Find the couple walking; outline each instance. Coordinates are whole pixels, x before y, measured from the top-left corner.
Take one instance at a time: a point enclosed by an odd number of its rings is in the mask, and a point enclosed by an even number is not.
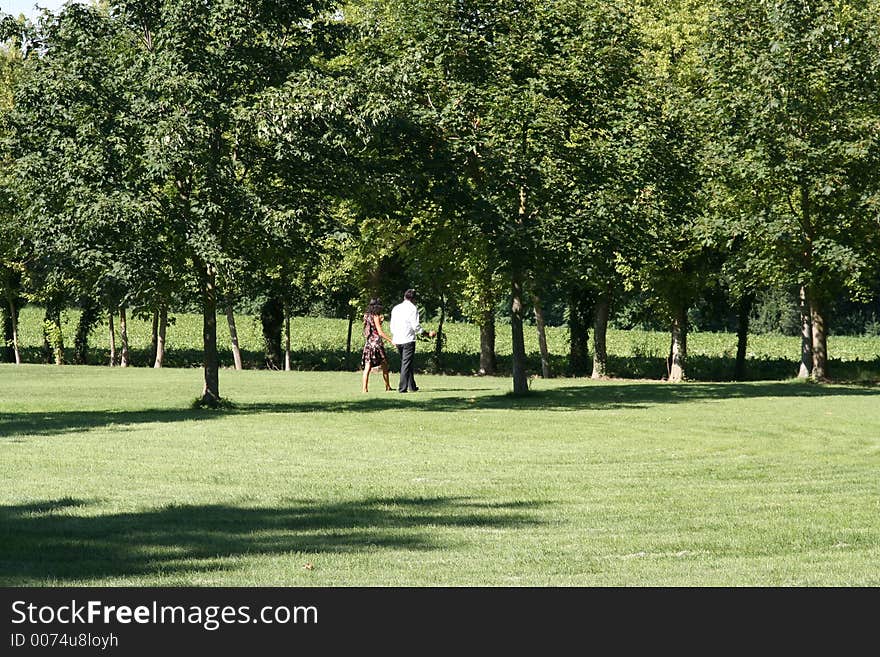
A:
[[[393,336],[388,336],[382,328],[383,318],[381,301],[377,298],[372,298],[364,317],[364,330],[365,342],[362,359],[363,374],[362,379],[362,392],[368,392],[368,382],[371,369],[375,367],[381,367],[386,391],[390,390],[388,362],[383,343],[383,338],[396,345],[401,357],[401,365],[398,392],[402,393],[418,391],[414,378],[414,359],[416,338],[422,335],[436,336],[436,331],[427,331],[421,327],[418,310],[415,304],[416,294],[412,288],[405,292],[403,301],[392,308],[390,320],[390,329]]]

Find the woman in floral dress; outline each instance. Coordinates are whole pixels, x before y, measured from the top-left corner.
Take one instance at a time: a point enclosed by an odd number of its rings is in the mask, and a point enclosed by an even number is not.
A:
[[[381,315],[382,307],[379,298],[372,298],[364,316],[364,330],[365,344],[363,349],[362,362],[363,373],[362,380],[362,389],[364,393],[368,392],[368,383],[370,371],[375,367],[381,367],[386,391],[390,390],[388,362],[382,339],[391,341],[391,337],[386,334],[382,328],[383,316]]]

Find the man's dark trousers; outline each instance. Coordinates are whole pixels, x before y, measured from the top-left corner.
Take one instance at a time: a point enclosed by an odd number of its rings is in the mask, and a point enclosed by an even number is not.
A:
[[[412,392],[418,390],[414,378],[414,356],[416,343],[414,341],[404,344],[396,345],[401,357],[401,365],[398,392]]]

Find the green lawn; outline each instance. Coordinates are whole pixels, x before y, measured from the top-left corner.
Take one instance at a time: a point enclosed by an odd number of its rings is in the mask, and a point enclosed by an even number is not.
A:
[[[0,365],[0,585],[628,585],[880,585],[880,390],[865,387],[819,386],[789,382],[734,384],[535,380],[530,399],[507,397],[508,379],[419,376],[420,393],[405,395],[376,391],[362,396],[356,373],[222,371],[221,392],[238,403],[236,411],[192,411],[187,406],[200,390],[201,371]]]

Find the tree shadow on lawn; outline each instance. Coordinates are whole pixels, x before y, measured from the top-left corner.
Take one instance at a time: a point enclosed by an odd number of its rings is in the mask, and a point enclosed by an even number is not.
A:
[[[654,405],[757,398],[880,397],[880,389],[872,387],[840,386],[823,386],[797,382],[775,383],[689,383],[683,384],[606,382],[601,384],[564,386],[548,390],[534,390],[524,397],[510,394],[469,395],[473,390],[461,390],[463,394],[436,396],[427,386],[417,393],[400,394],[396,392],[383,393],[344,400],[312,400],[239,404],[233,408],[215,411],[192,409],[152,409],[136,411],[80,411],[0,413],[0,439],[14,439],[21,436],[53,435],[114,426],[123,431],[129,426],[152,423],[208,422],[232,416],[246,416],[267,413],[366,413],[399,410],[433,412],[455,412],[477,410],[603,411],[647,408]]]
[[[130,577],[213,571],[229,567],[223,560],[259,556],[285,555],[291,553],[357,553],[384,549],[435,550],[449,547],[449,542],[436,535],[436,528],[530,528],[543,523],[532,513],[546,502],[484,502],[466,497],[388,497],[329,503],[298,501],[277,507],[245,507],[229,505],[173,505],[138,512],[95,515],[88,512],[94,502],[70,498],[0,508],[0,586],[32,585],[54,580],[90,580],[109,577]],[[291,566],[299,569],[303,564],[296,560]]]

